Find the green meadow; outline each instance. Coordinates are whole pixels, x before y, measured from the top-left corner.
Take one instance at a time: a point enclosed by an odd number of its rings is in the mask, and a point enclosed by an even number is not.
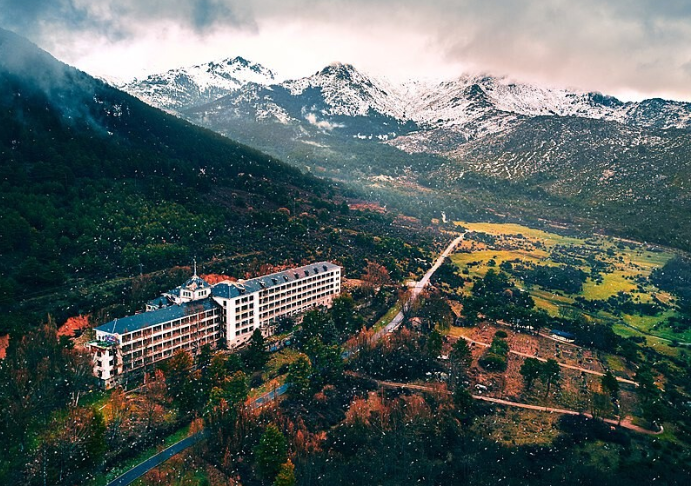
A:
[[[674,297],[651,284],[649,278],[654,269],[661,267],[674,256],[673,251],[636,242],[598,235],[579,237],[567,236],[514,224],[456,222],[470,231],[464,244],[450,258],[465,278],[483,277],[490,268],[507,271],[518,287],[530,292],[536,306],[553,316],[576,312],[610,323],[615,331],[622,336],[644,336],[651,344],[668,346],[670,341],[691,342],[691,331],[676,334],[665,322],[677,314]],[[512,273],[505,261],[513,266],[570,266],[578,268],[588,275],[580,293],[574,294],[526,283]],[[656,302],[660,310],[654,315],[585,309],[574,304],[579,297],[591,301],[611,302],[617,299],[628,299],[636,305]],[[459,293],[467,293],[472,283],[468,283]]]

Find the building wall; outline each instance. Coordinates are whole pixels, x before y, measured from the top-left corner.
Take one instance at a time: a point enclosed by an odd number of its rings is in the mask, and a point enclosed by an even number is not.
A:
[[[265,336],[271,335],[279,318],[285,316],[295,316],[319,306],[331,306],[333,298],[341,292],[341,268],[336,268],[288,282],[279,283],[277,279],[275,285],[228,299],[214,296],[213,300],[218,306],[208,310],[194,311],[194,306],[190,306],[190,315],[121,334],[115,334],[96,329],[96,342],[91,344],[94,355],[94,373],[109,388],[122,381],[129,372],[142,371],[148,366],[173,356],[178,350],[195,351],[205,344],[215,348],[221,343],[231,350],[247,342],[256,328],[260,328]],[[110,347],[103,344],[107,341],[112,341]]]
[[[104,360],[96,346],[91,346],[94,353],[94,374],[106,382],[106,388],[110,388],[126,374],[138,370],[142,370],[146,367],[173,356],[180,349],[194,353],[205,344],[209,344],[212,348],[216,348],[220,339],[221,309],[216,307],[209,310],[202,310],[184,317],[161,323],[127,333],[111,335],[107,332],[97,331],[97,341],[103,341],[109,336],[115,337],[119,344],[110,349],[116,350],[110,360],[113,364],[108,367],[103,366]]]
[[[230,349],[238,347],[248,341],[254,329],[260,328],[265,336],[270,336],[273,332],[278,319],[284,316],[295,316],[317,307],[322,306],[330,307],[334,297],[340,294],[341,288],[341,269],[337,268],[310,276],[306,276],[300,279],[273,285],[258,292],[250,293],[229,299],[218,297],[213,298],[225,311],[225,345]]]

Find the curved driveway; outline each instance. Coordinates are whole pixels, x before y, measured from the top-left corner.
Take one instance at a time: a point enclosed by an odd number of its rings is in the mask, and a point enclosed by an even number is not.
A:
[[[432,267],[428,270],[420,281],[416,282],[412,289],[410,299],[412,301],[416,300],[422,291],[428,284],[432,276],[442,264],[445,258],[451,254],[455,248],[465,237],[465,233],[462,233],[450,243],[441,255],[437,259]],[[403,321],[404,315],[402,309],[384,329],[380,330],[375,336],[375,339],[380,338],[383,333],[393,331],[399,327]]]

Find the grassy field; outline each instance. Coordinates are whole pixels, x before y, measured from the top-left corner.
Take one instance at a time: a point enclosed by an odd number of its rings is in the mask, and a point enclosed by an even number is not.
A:
[[[582,296],[589,300],[606,300],[610,297],[615,295],[619,292],[632,292],[636,290],[636,284],[625,278],[634,275],[632,272],[623,270],[616,270],[612,273],[603,274],[603,280],[600,284],[590,279],[586,282],[583,289]]]
[[[491,267],[498,269],[503,262],[518,262],[525,265],[553,266],[566,264],[580,268],[589,275],[580,294],[569,294],[535,286],[527,286],[520,279],[513,277],[515,284],[531,293],[537,307],[556,317],[565,311],[580,311],[573,306],[576,296],[592,301],[605,301],[622,293],[629,296],[633,302],[650,303],[654,297],[661,302],[664,310],[655,316],[647,316],[638,314],[617,316],[603,311],[587,315],[612,323],[614,331],[623,336],[645,336],[652,345],[665,347],[670,343],[664,340],[676,340],[682,342],[691,342],[691,331],[676,334],[664,324],[665,320],[677,314],[673,297],[657,288],[647,280],[654,269],[661,267],[674,256],[674,252],[638,243],[597,235],[586,237],[565,236],[516,224],[477,223],[456,222],[469,230],[492,235],[495,242],[479,241],[471,237],[466,240],[458,253],[451,255],[451,260],[467,278],[483,277]],[[458,292],[467,293],[470,288],[470,283]],[[666,354],[674,354],[675,350],[667,349]]]
[[[535,229],[512,223],[477,223],[457,222],[456,224],[464,227],[471,231],[482,232],[495,235],[521,235],[527,238],[540,240],[545,242],[549,247],[557,244],[563,245],[574,244],[581,244],[585,241],[577,238],[562,236],[557,234]]]

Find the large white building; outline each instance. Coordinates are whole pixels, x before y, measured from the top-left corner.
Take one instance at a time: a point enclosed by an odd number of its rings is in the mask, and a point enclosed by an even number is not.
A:
[[[184,284],[147,303],[147,312],[115,320],[96,328],[96,340],[89,344],[93,354],[94,374],[109,388],[123,381],[132,371],[140,371],[157,362],[170,357],[180,349],[194,353],[204,344],[234,349],[248,341],[254,330],[259,328],[265,336],[271,335],[279,318],[286,316],[298,316],[308,310],[321,306],[329,307],[341,290],[341,267],[329,262],[321,262],[248,280],[235,282],[225,281],[212,286],[195,274]]]

